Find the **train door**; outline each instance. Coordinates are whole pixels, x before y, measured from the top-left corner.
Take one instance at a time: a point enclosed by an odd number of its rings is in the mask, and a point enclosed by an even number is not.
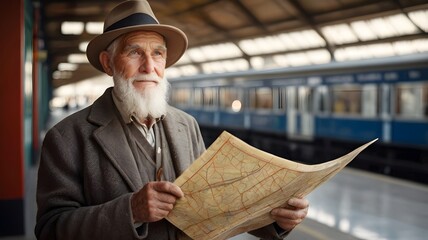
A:
[[[286,88],[286,99],[287,105],[286,109],[287,119],[287,134],[291,137],[296,136],[298,131],[297,130],[297,91],[297,87],[293,86],[291,86]]]
[[[287,87],[287,123],[288,135],[293,138],[312,138],[314,133],[314,117],[312,109],[313,102],[312,99],[312,89],[306,86],[294,87],[296,86]]]
[[[381,96],[380,101],[380,117],[382,121],[382,140],[385,142],[389,143],[391,140],[391,106],[392,100],[391,95],[392,89],[390,84],[384,84],[380,85],[380,92]]]
[[[313,97],[312,88],[304,86],[298,88],[298,106],[300,117],[300,135],[303,137],[308,138],[312,138],[314,134],[314,117],[312,109],[313,109],[312,104],[313,106]]]

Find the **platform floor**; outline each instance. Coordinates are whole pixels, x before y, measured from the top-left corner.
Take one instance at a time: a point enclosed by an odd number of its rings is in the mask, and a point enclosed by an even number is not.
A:
[[[307,196],[310,203],[309,215],[305,221],[301,224],[288,236],[287,240],[348,240],[356,239],[379,240],[401,240],[405,239],[418,240],[427,239],[428,233],[428,186],[354,169],[346,168]],[[35,222],[36,206],[35,202],[36,168],[26,169],[25,179],[26,189],[25,205],[26,219],[26,236],[0,238],[0,240],[30,240],[35,239],[33,232]],[[247,240],[258,239],[246,234],[243,234],[230,239],[234,240]]]

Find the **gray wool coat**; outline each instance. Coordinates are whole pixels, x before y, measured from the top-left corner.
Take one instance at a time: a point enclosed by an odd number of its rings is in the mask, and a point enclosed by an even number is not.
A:
[[[142,239],[138,235],[133,224],[130,203],[131,194],[143,187],[149,181],[141,177],[134,158],[125,136],[121,121],[111,95],[110,87],[94,104],[66,118],[48,131],[43,143],[38,173],[37,194],[37,202],[38,208],[35,232],[38,239],[98,239]],[[189,115],[173,107],[169,107],[163,123],[177,177],[198,157],[205,151],[205,146],[196,120]],[[272,235],[273,226],[269,231],[261,231],[262,235]]]

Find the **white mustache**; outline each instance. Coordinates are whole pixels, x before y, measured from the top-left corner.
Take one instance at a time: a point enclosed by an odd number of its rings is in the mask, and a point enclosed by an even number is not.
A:
[[[163,79],[161,78],[155,74],[139,74],[130,78],[128,79],[133,82],[136,81],[140,80],[145,81],[154,81],[159,82]]]

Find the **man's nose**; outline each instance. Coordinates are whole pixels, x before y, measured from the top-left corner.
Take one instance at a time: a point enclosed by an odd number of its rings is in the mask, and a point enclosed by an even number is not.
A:
[[[142,58],[142,62],[140,66],[140,72],[146,73],[150,73],[154,71],[154,61],[152,57],[150,56],[145,56],[143,60]]]

